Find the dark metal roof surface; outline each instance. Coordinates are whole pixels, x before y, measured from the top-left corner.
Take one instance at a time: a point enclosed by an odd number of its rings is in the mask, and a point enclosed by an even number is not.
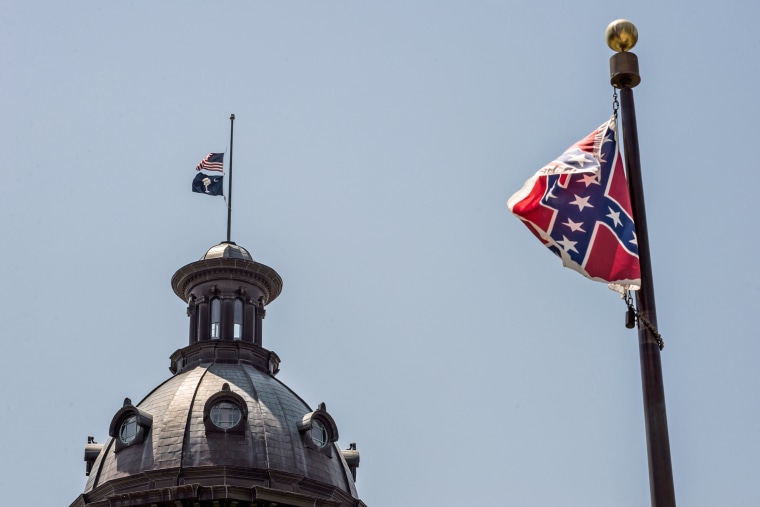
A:
[[[153,416],[153,424],[143,443],[122,449],[117,455],[114,450],[113,439],[109,439],[94,465],[85,489],[86,494],[108,483],[156,470],[177,470],[177,483],[182,485],[182,474],[203,475],[203,467],[217,468],[221,465],[254,471],[273,470],[295,475],[342,490],[354,498],[358,498],[351,473],[336,443],[332,457],[304,447],[296,424],[312,409],[286,386],[273,377],[249,365],[215,363],[197,367],[168,379],[136,406],[141,410]],[[248,420],[244,435],[207,435],[203,421],[204,406],[209,397],[222,390],[223,383],[228,383],[232,391],[244,399],[248,408]]]

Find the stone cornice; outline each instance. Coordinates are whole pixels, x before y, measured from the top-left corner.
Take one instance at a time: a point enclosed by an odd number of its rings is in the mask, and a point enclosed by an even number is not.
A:
[[[202,283],[226,280],[231,280],[253,285],[259,288],[265,295],[265,304],[271,303],[280,294],[283,284],[282,279],[275,270],[263,264],[253,261],[229,258],[217,258],[193,262],[179,269],[172,278],[172,287],[176,295],[187,302],[192,288]]]
[[[274,352],[254,344],[240,341],[212,340],[195,343],[174,352],[170,357],[170,371],[176,374],[201,364],[218,362],[236,364],[249,364],[272,375],[276,375],[279,370],[280,357]]]
[[[222,466],[209,466],[186,469],[181,472],[191,482],[173,486],[155,487],[167,480],[176,481],[180,471],[176,469],[148,472],[138,477],[118,479],[91,492],[81,495],[72,503],[70,507],[140,507],[190,505],[204,507],[217,506],[221,500],[235,501],[239,507],[277,504],[281,506],[304,507],[367,507],[362,501],[333,486],[325,485],[298,475],[275,470],[246,470]],[[202,485],[193,481],[204,477],[212,477],[217,480],[227,479],[234,484]],[[238,484],[240,480],[255,484],[247,487]],[[142,482],[144,489],[136,482]],[[208,478],[202,482],[208,483]]]

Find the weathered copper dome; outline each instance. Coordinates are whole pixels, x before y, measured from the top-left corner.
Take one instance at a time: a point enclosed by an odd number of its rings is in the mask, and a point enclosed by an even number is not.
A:
[[[265,305],[278,297],[283,282],[274,269],[254,261],[248,251],[228,241],[212,248],[199,260],[180,268],[171,279],[174,292],[188,304],[189,345],[172,353],[170,370],[175,374],[134,406],[128,397],[112,418],[108,440],[102,445],[89,442],[84,454],[89,478],[84,492],[71,507],[220,506],[306,506],[359,507],[365,505],[358,497],[354,483],[359,456],[354,443],[346,451],[337,447],[338,427],[322,403],[315,410],[274,376],[279,371],[280,357],[262,346],[262,323]]]
[[[130,494],[136,499],[141,493],[196,484],[200,487],[225,486],[250,497],[252,488],[258,487],[261,492],[272,489],[293,493],[294,498],[304,494],[337,501],[337,505],[359,505],[351,469],[335,442],[329,442],[329,453],[304,445],[304,438],[310,438],[300,424],[313,410],[291,390],[271,375],[250,365],[213,363],[196,367],[174,376],[159,386],[134,408],[152,417],[152,423],[141,443],[116,450],[117,435],[109,439],[92,467],[85,490],[88,505],[121,494]],[[216,394],[224,394],[224,384],[229,385],[229,393],[241,397],[248,414],[244,426],[239,433],[216,431],[208,427],[208,405]],[[330,439],[337,439],[337,432]]]

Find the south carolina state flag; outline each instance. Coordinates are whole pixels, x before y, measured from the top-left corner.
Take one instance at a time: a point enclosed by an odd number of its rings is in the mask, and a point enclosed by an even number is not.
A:
[[[637,289],[641,284],[637,241],[624,169],[617,144],[615,117],[572,146],[556,159],[542,168],[516,193],[507,201],[507,207],[552,251],[561,258],[564,266],[577,271],[590,279],[618,286],[623,289]]]

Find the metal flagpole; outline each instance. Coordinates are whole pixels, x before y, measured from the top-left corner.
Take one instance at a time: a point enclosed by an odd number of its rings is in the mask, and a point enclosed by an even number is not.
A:
[[[232,173],[233,151],[233,136],[235,115],[231,113],[230,120],[231,124],[230,137],[230,151],[229,164],[228,187],[228,204],[227,227],[227,242],[231,242],[231,219],[232,197]]]
[[[630,21],[616,20],[608,26],[606,34],[608,46],[617,53],[610,58],[611,85],[620,90],[625,160],[633,216],[636,228],[641,272],[641,288],[636,293],[636,303],[638,315],[638,332],[650,485],[651,503],[653,507],[675,507],[675,498],[660,353],[661,342],[656,334],[657,324],[653,282],[640,162],[635,110],[632,89],[640,83],[637,56],[629,51],[636,44],[638,37],[637,29]]]

